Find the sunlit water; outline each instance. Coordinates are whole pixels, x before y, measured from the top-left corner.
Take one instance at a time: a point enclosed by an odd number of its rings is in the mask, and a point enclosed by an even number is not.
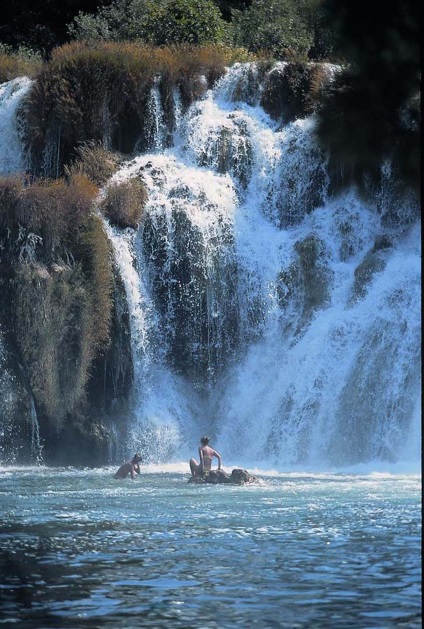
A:
[[[420,627],[420,535],[421,529],[420,476],[396,474],[294,473],[263,475],[257,484],[246,486],[194,486],[187,483],[188,477],[182,464],[165,467],[145,467],[135,480],[115,481],[112,476],[114,469],[88,470],[36,468],[1,468],[0,473],[0,620],[3,626],[43,627],[169,627],[199,628],[347,627]]]

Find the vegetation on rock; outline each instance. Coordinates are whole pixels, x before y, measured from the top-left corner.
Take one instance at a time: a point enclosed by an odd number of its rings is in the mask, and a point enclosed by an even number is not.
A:
[[[8,46],[2,45],[0,42],[0,84],[21,76],[26,76],[31,77],[37,74],[41,68],[42,64],[41,57],[31,51],[24,48],[15,51]]]
[[[138,146],[148,146],[149,128],[150,121],[146,115],[151,89],[157,77],[161,76],[159,86],[165,95],[175,86],[181,89],[183,102],[187,106],[204,91],[205,85],[199,83],[199,75],[205,75],[208,87],[224,73],[226,66],[237,58],[238,52],[230,48],[211,46],[195,47],[188,45],[157,48],[131,43],[101,43],[94,45],[76,42],[56,49],[37,77],[26,102],[27,141],[31,157],[31,170],[36,174],[49,177],[59,177],[63,172],[63,166],[78,158],[79,145],[89,142],[100,143],[104,148],[130,153]],[[51,149],[53,144],[57,150],[46,151],[47,146]]]
[[[96,357],[106,350],[109,342],[113,307],[112,297],[113,273],[110,246],[100,218],[92,212],[92,204],[98,188],[79,174],[67,182],[60,180],[49,182],[39,180],[29,186],[17,178],[3,178],[0,182],[0,219],[2,238],[2,280],[3,288],[2,311],[12,327],[11,332],[17,347],[22,365],[27,375],[40,417],[50,431],[57,433],[62,428],[67,417],[84,410],[86,390],[92,364]]]
[[[76,157],[69,166],[65,167],[65,175],[71,178],[77,175],[83,175],[100,187],[106,184],[107,182],[118,169],[120,162],[119,156],[115,153],[105,150],[100,142],[89,141],[75,148]]]
[[[137,228],[141,220],[144,206],[147,200],[147,192],[145,187],[141,181],[137,178],[131,178],[128,181],[113,183],[107,187],[104,198],[100,204],[100,210],[114,226],[124,228],[128,227]]]

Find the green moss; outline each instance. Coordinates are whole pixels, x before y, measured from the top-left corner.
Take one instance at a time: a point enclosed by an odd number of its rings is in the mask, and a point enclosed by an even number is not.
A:
[[[38,408],[54,425],[55,429],[59,430],[67,413],[71,412],[82,399],[89,369],[89,358],[84,337],[85,328],[84,323],[89,313],[89,296],[80,266],[73,270],[64,267],[54,267],[49,270],[44,264],[20,264],[16,269],[13,284],[13,313],[15,322],[14,327],[17,342]]]

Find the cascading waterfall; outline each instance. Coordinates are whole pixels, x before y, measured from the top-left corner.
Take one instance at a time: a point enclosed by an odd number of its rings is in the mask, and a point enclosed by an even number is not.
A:
[[[228,290],[227,282],[219,276],[223,265],[220,256],[228,261],[232,218],[227,209],[235,206],[234,191],[228,179],[217,178],[212,172],[203,173],[195,168],[185,166],[170,155],[149,155],[136,158],[112,179],[112,184],[140,174],[148,188],[150,196],[145,212],[144,231],[122,230],[107,227],[126,289],[131,319],[135,373],[136,414],[139,425],[131,432],[135,447],[142,443],[145,458],[169,457],[188,447],[192,437],[203,421],[205,430],[211,419],[205,415],[205,392],[201,382],[212,378],[213,364],[219,366],[221,354],[227,351],[228,340],[217,320],[217,311],[223,290]],[[203,379],[194,372],[207,366]],[[227,300],[230,304],[234,296],[227,294]],[[187,250],[187,238],[192,249]]]
[[[41,459],[41,450],[38,421],[33,399],[18,381],[16,375],[10,367],[10,361],[6,350],[2,331],[0,325],[0,463],[13,463],[20,459],[24,451],[29,451],[31,460],[39,463]],[[26,161],[23,148],[19,112],[20,105],[31,87],[32,81],[26,77],[20,77],[0,85],[0,175],[13,175],[24,171],[26,167]],[[24,453],[24,459],[29,457]]]
[[[42,448],[40,440],[39,426],[33,398],[18,379],[11,366],[2,330],[0,325],[0,465],[11,464],[29,459],[35,463],[40,463],[42,459]]]
[[[25,161],[21,141],[19,120],[17,113],[23,99],[30,89],[32,82],[28,77],[20,77],[0,85],[0,174],[7,175],[22,172],[25,168]]]
[[[149,461],[179,460],[194,452],[201,434],[211,434],[227,465],[278,467],[370,464],[419,459],[420,415],[420,235],[415,203],[398,195],[389,164],[382,164],[382,184],[366,204],[353,189],[333,197],[325,153],[314,140],[314,116],[289,122],[272,120],[260,106],[263,81],[255,64],[236,64],[207,95],[184,112],[177,88],[172,91],[173,114],[163,112],[158,81],[152,88],[145,139],[150,150],[125,164],[110,183],[140,176],[149,194],[139,231],[106,227],[125,286],[130,316],[134,370],[133,410],[127,446],[141,451]],[[0,173],[20,172],[24,167],[16,111],[31,82],[27,79],[17,79],[0,87]],[[275,71],[284,72],[285,64],[279,64]],[[328,65],[328,76],[336,70]]]
[[[192,105],[181,121],[173,148],[161,154],[143,155],[128,163],[115,178],[140,176],[150,191],[142,226],[134,239],[133,254],[157,319],[146,333],[155,347],[154,367],[139,390],[138,411],[140,434],[151,416],[158,417],[157,408],[167,408],[174,421],[172,435],[178,441],[175,456],[185,455],[188,444],[192,451],[202,432],[213,432],[216,445],[229,463],[283,467],[297,465],[346,465],[379,461],[394,462],[411,455],[404,448],[410,434],[416,431],[420,391],[420,252],[419,229],[411,218],[417,208],[396,207],[396,221],[387,219],[393,212],[393,198],[383,189],[376,191],[374,203],[364,204],[353,189],[331,199],[325,156],[314,140],[313,116],[280,126],[259,107],[261,88],[254,65],[236,65],[203,100]],[[151,375],[159,368],[169,381]],[[175,377],[181,387],[176,397]]]

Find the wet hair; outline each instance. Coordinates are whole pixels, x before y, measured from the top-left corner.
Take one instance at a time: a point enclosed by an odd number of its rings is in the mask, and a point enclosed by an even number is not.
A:
[[[133,458],[134,461],[136,458],[140,460],[140,462],[142,458],[140,453],[136,453]]]
[[[205,446],[209,443],[210,439],[209,437],[205,436],[203,437],[202,437],[200,441],[201,441],[201,444]]]

